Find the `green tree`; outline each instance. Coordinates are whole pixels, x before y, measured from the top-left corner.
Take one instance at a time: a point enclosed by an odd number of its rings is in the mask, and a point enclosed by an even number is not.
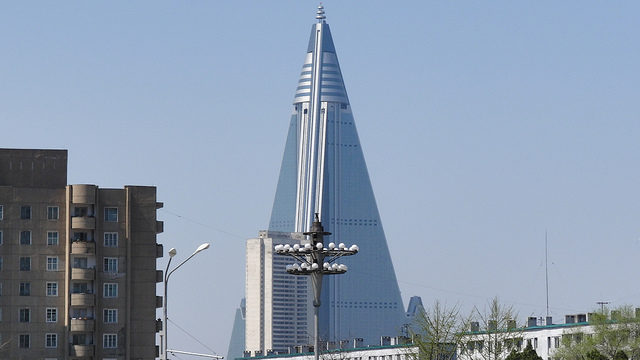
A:
[[[611,311],[606,311],[592,314],[589,319],[589,326],[567,332],[563,335],[562,344],[553,357],[563,360],[640,360],[640,318],[636,317],[634,309],[629,306],[624,306]]]
[[[466,339],[467,345],[466,349],[474,352],[476,358],[484,360],[501,360],[506,358],[512,350],[517,350],[521,347],[523,335],[522,331],[523,327],[517,325],[516,321],[517,315],[512,306],[500,303],[499,299],[495,296],[482,311],[476,307],[473,312],[473,320],[478,329],[472,329],[472,332],[467,334]]]
[[[460,311],[458,306],[448,307],[437,301],[428,309],[417,314],[413,326],[408,329],[413,340],[413,346],[417,347],[419,353],[408,353],[414,360],[446,360],[451,359],[455,356],[457,349],[461,344],[464,333],[469,323],[468,319],[460,315]]]
[[[536,352],[531,345],[532,344],[528,344],[525,349],[519,352],[514,349],[511,352],[506,358],[505,360],[542,360],[542,359]]]

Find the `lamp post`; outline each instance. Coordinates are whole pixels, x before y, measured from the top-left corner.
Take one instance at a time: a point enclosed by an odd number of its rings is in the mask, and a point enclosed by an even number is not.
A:
[[[302,234],[309,236],[310,242],[303,245],[295,244],[292,246],[288,244],[275,246],[275,254],[291,256],[300,262],[287,266],[286,270],[289,274],[298,275],[307,275],[311,277],[314,294],[313,306],[314,308],[314,325],[315,329],[314,340],[314,354],[315,360],[319,360],[319,308],[321,304],[321,299],[322,279],[323,275],[331,275],[344,274],[348,269],[346,265],[333,263],[338,258],[344,256],[348,256],[356,254],[359,250],[358,245],[353,245],[348,248],[342,242],[338,245],[332,242],[325,248],[323,244],[323,236],[332,234],[328,232],[325,232],[320,221],[317,212],[310,231]]]
[[[167,336],[167,309],[168,297],[167,299],[168,291],[167,293],[169,277],[174,272],[189,260],[197,254],[202,251],[209,248],[210,244],[208,243],[204,243],[199,246],[191,255],[170,271],[169,272],[169,267],[171,263],[172,258],[177,254],[177,250],[174,248],[169,249],[169,260],[166,267],[164,279],[164,296],[163,307],[162,338],[163,348],[161,360],[167,360],[167,343],[168,345]]]

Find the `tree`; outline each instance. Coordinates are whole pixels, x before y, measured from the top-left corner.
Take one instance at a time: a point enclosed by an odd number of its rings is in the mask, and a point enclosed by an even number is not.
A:
[[[469,359],[492,360],[501,360],[506,358],[512,350],[517,350],[521,349],[523,336],[522,331],[523,327],[518,327],[516,321],[517,315],[512,306],[501,304],[498,298],[494,297],[482,311],[476,307],[473,312],[473,321],[471,324],[470,332],[465,333],[464,341],[466,346],[461,348],[460,357],[465,357]]]
[[[564,360],[640,360],[640,318],[636,316],[634,309],[629,306],[623,306],[612,311],[605,310],[599,313],[591,313],[589,319],[589,326],[567,332],[563,335],[562,344],[553,357]]]
[[[458,306],[448,307],[436,301],[429,310],[420,311],[417,315],[412,325],[409,329],[410,336],[413,338],[413,346],[417,348],[418,352],[407,354],[416,360],[448,360],[454,358],[458,347],[462,344],[462,340],[469,321],[460,315],[460,311]]]
[[[519,352],[514,349],[511,352],[506,358],[505,360],[542,360],[542,359],[536,352],[531,345],[532,344],[528,344],[524,350],[520,352]]]

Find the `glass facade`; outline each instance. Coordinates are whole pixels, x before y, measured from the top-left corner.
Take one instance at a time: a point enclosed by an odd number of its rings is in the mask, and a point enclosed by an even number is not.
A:
[[[394,336],[399,335],[405,314],[398,285],[357,132],[328,25],[323,22],[313,26],[308,52],[299,80],[268,231],[294,232],[307,231],[314,212],[319,212],[325,230],[333,233],[324,241],[359,245],[361,250],[358,255],[340,260],[351,269],[345,274],[338,276],[326,276],[323,283],[322,304],[320,311],[321,338],[330,341],[358,338],[363,338],[365,344],[378,344],[381,336]],[[283,271],[279,275],[274,268],[274,276],[292,276]],[[320,92],[314,103],[314,85]],[[322,44],[316,44],[317,33]],[[316,86],[317,75],[322,81]],[[274,323],[274,334],[277,327]]]

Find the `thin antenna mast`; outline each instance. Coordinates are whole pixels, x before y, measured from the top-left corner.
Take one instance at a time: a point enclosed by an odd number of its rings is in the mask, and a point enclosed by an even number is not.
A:
[[[546,316],[548,319],[549,315],[549,293],[548,274],[548,252],[547,241],[548,243],[547,236],[547,231],[545,228],[545,273],[546,293]]]

